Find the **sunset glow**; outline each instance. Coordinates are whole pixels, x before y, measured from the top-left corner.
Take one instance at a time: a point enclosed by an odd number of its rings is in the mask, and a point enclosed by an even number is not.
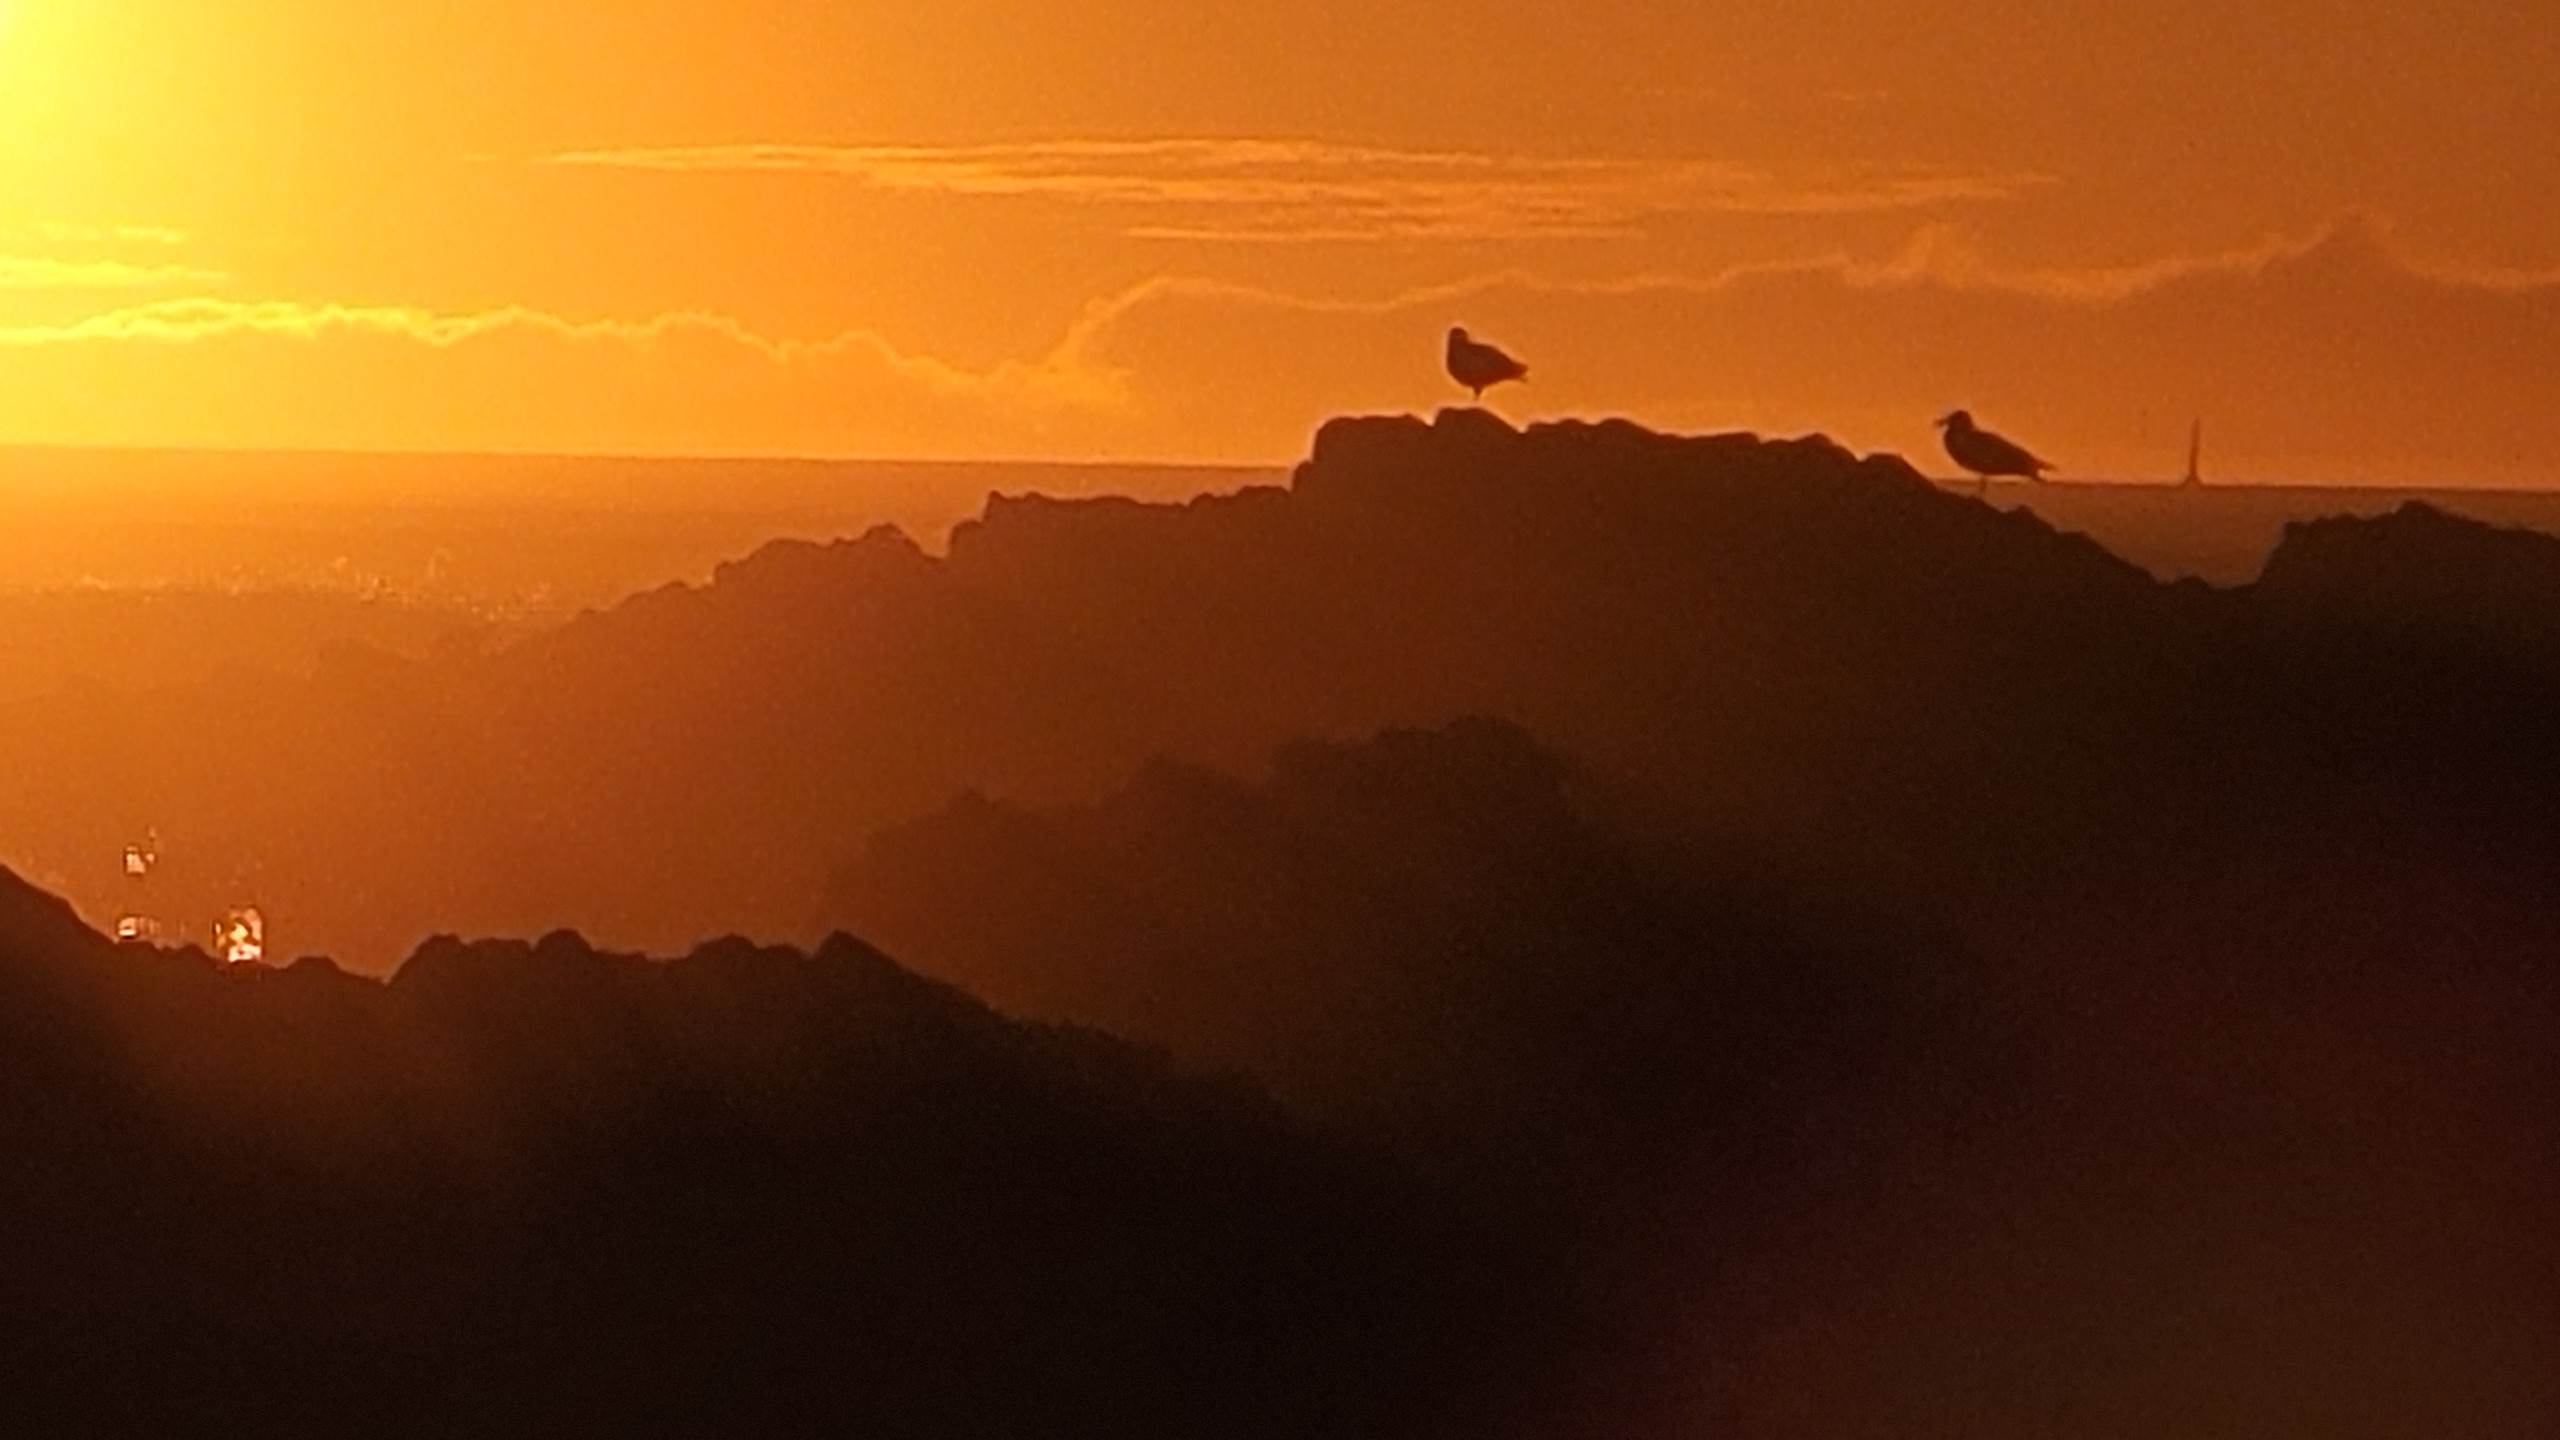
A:
[[[1775,1440],[1885,1436],[2552,1440],[2560,1410],[2560,906],[2560,29],[2548,0],[902,0],[0,0],[0,1093],[9,1435],[469,1436]]]
[[[2176,476],[2191,418],[2211,415],[2223,469],[2261,478],[2526,483],[2560,466],[2560,426],[2537,380],[2560,366],[2560,160],[2526,137],[2560,130],[2554,29],[2518,7],[2468,0],[2422,12],[2373,0],[2122,7],[1987,0],[1925,13],[1866,0],[1727,6],[1460,4],[1245,3],[1169,23],[1157,5],[987,0],[923,7],[635,0],[592,24],[559,5],[346,6],[309,0],[5,0],[0,68],[0,442],[674,453],[1292,459],[1328,413],[1444,404],[1436,337],[1471,322],[1538,357],[1536,385],[1504,402],[1520,418],[1623,412],[1662,425],[1830,432],[1861,446],[1928,451],[1930,419],[1960,402],[2026,420],[2082,475]]]

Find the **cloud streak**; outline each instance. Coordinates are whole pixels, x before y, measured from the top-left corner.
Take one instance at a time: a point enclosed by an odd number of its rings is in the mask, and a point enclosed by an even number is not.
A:
[[[2308,479],[2543,481],[2560,478],[2560,428],[2539,377],[2560,371],[2560,275],[2471,271],[2408,258],[2377,223],[2355,218],[2313,235],[2123,267],[2071,270],[2004,267],[1957,233],[1930,229],[1880,258],[1834,256],[1706,273],[1573,281],[1509,270],[1379,297],[1341,297],[1166,275],[1097,299],[1046,347],[995,365],[961,366],[857,329],[808,338],[775,337],[718,314],[575,319],[524,306],[450,314],[411,307],[188,299],[139,303],[68,321],[0,327],[0,434],[8,438],[380,448],[1286,460],[1330,414],[1447,404],[1436,341],[1448,323],[1477,324],[1538,363],[1539,385],[1513,398],[1514,414],[1628,413],[1673,428],[1825,429],[1855,441],[1934,454],[1925,419],[1961,403],[2012,422],[2096,474],[2139,475],[2182,455],[2189,418],[2208,415],[2230,472]]]
[[[800,345],[756,336],[728,317],[677,312],[640,321],[609,320],[574,321],[522,306],[466,313],[442,313],[413,307],[353,305],[291,301],[239,301],[194,297],[132,306],[60,324],[0,327],[0,346],[30,346],[92,342],[186,343],[250,336],[318,340],[334,333],[403,339],[442,350],[514,330],[535,330],[563,339],[645,344],[685,329],[702,330],[781,360]]]
[[[986,199],[1035,200],[1125,212],[1123,233],[1139,238],[1201,242],[1275,243],[1622,238],[1665,219],[1712,214],[1819,215],[1908,210],[2005,199],[2052,180],[2040,173],[1919,165],[1866,165],[1790,177],[1728,162],[1691,158],[1520,155],[1362,145],[1301,139],[1161,138],[938,146],[747,144],[563,151],[540,158],[542,165],[673,174],[780,174],[828,177],[888,192]]]
[[[1070,364],[1124,373],[1141,399],[1244,363],[1238,352],[1326,356],[1325,362],[1244,387],[1197,387],[1227,433],[1252,434],[1270,453],[1324,414],[1446,399],[1418,351],[1443,325],[1473,323],[1534,360],[1540,382],[1512,403],[1539,413],[1629,413],[1678,428],[1824,429],[1866,444],[1906,445],[1925,463],[1937,452],[1925,419],[1962,404],[2014,421],[2098,475],[2143,476],[2180,459],[2190,418],[2210,416],[2232,473],[2299,480],[2560,483],[2560,427],[2539,377],[2560,371],[2560,275],[2468,269],[2410,256],[2370,217],[2351,217],[2315,233],[2135,265],[2079,270],[2001,266],[1956,234],[1926,232],[1882,259],[1835,256],[1696,274],[1565,282],[1518,270],[1376,299],[1343,300],[1198,279],[1159,279],[1091,307],[1063,347]]]
[[[1054,357],[1033,363],[1006,362],[978,371],[902,350],[873,331],[852,329],[816,339],[774,338],[755,332],[733,317],[701,312],[675,312],[638,319],[571,319],[527,306],[448,314],[413,307],[228,300],[198,297],[136,305],[59,324],[0,326],[0,349],[128,344],[186,346],[225,341],[291,341],[317,345],[338,338],[399,342],[445,352],[476,344],[555,343],[692,357],[707,350],[734,352],[771,366],[814,372],[847,362],[945,396],[989,396],[1053,407],[1110,408],[1123,398],[1115,377],[1068,367]]]
[[[140,303],[63,321],[0,325],[0,438],[43,442],[639,453],[1047,454],[1111,431],[1130,398],[1118,374],[1036,360],[968,367],[903,349],[871,330],[851,329],[813,338],[771,337],[724,315],[690,312],[583,320],[523,306],[451,313],[407,306],[194,297]]]
[[[186,231],[166,226],[133,224],[87,225],[47,220],[33,227],[35,234],[50,242],[89,245],[105,244],[126,246],[173,247],[185,244],[191,238]]]
[[[225,283],[229,277],[218,271],[178,264],[139,264],[114,260],[67,260],[49,257],[0,255],[0,291],[89,291],[197,288]]]

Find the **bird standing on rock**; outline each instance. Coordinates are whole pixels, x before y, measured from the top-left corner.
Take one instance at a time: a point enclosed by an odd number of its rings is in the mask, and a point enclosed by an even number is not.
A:
[[[1950,457],[1962,468],[1976,474],[1985,493],[1992,477],[2015,476],[2041,482],[2054,466],[1998,434],[1978,428],[1969,411],[1957,410],[1936,422],[1945,430],[1945,447]]]
[[[1465,328],[1452,328],[1448,335],[1446,360],[1448,372],[1457,383],[1468,388],[1479,404],[1485,389],[1509,381],[1525,381],[1529,372],[1526,366],[1497,347],[1472,340]]]

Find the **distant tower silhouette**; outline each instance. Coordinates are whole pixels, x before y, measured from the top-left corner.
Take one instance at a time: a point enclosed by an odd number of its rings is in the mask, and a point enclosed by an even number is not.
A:
[[[2201,419],[2197,418],[2191,431],[2191,443],[2186,472],[2181,483],[2187,487],[2199,487],[2205,483],[2201,474]]]

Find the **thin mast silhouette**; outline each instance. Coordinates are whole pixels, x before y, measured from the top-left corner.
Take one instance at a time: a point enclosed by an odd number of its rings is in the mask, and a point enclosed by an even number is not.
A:
[[[2194,423],[2191,433],[2191,443],[2187,468],[2182,484],[2186,486],[2201,486],[2203,482],[2200,469],[2202,428],[2200,417]]]

